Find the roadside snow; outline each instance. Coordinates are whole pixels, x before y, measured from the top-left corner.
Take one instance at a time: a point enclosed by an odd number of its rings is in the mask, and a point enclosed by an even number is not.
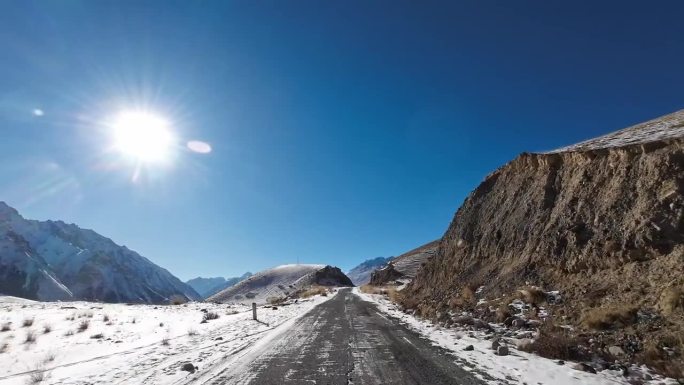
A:
[[[204,303],[192,303],[172,306],[109,304],[82,302],[45,303],[22,300],[11,297],[0,297],[0,327],[8,325],[9,329],[0,333],[0,384],[24,384],[42,375],[46,383],[75,384],[126,384],[133,383],[178,384],[191,382],[205,371],[222,364],[253,344],[288,325],[317,305],[331,298],[318,296],[274,309],[265,306],[258,309],[259,323],[252,320],[251,308],[247,306]],[[193,374],[179,370],[186,361],[200,368]],[[220,318],[201,323],[206,312],[216,313]],[[33,334],[35,342],[27,342],[27,336]]]
[[[510,356],[496,356],[491,348],[493,341],[484,339],[484,334],[461,331],[457,329],[448,329],[437,326],[429,322],[404,313],[397,306],[382,295],[367,294],[360,292],[358,288],[354,288],[353,292],[365,301],[375,303],[382,312],[401,321],[436,345],[449,350],[457,361],[462,362],[464,368],[472,368],[475,375],[477,371],[485,372],[500,381],[490,383],[523,384],[584,385],[597,385],[630,384],[629,379],[623,377],[621,372],[608,370],[600,371],[597,375],[576,370],[571,367],[575,364],[570,362],[560,365],[555,361],[517,350],[510,345]],[[660,378],[640,383],[654,385],[658,384],[677,385],[676,380]],[[475,350],[465,352],[464,348],[471,344]]]

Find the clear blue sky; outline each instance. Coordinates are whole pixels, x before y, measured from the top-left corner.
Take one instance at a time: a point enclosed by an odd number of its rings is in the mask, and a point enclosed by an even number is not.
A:
[[[195,276],[230,276],[291,262],[329,263],[347,269],[368,258],[395,255],[441,236],[466,195],[491,171],[523,151],[537,151],[555,148],[684,108],[684,3],[679,1],[633,4],[623,1],[449,1],[441,2],[393,1],[14,1],[0,3],[0,197],[29,218],[60,219],[94,230],[137,251],[183,279]],[[210,142],[214,151],[205,155],[181,151],[171,166],[150,168],[142,179],[131,182],[131,169],[102,156],[108,140],[100,123],[120,108],[143,105],[170,119],[179,138]]]

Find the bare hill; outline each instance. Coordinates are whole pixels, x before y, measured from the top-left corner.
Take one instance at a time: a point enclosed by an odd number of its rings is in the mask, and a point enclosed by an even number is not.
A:
[[[435,240],[405,253],[390,260],[388,264],[374,271],[371,275],[370,283],[373,285],[383,285],[401,278],[409,280],[413,279],[423,264],[431,257],[435,255],[440,240]]]

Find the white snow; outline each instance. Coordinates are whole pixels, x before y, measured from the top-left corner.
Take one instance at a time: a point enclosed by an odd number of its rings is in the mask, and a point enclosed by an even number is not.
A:
[[[684,137],[684,109],[670,114],[599,137],[587,140],[576,144],[551,151],[551,153],[573,151],[582,151],[625,146]]]
[[[559,366],[555,361],[517,350],[513,347],[509,346],[511,354],[507,356],[496,356],[491,348],[492,341],[484,339],[484,334],[474,332],[475,338],[469,336],[470,332],[466,333],[456,328],[448,329],[437,326],[429,322],[404,313],[397,306],[382,295],[365,294],[355,288],[354,293],[364,300],[375,303],[381,311],[390,316],[399,320],[437,345],[448,350],[453,354],[454,360],[462,364],[463,368],[471,368],[477,377],[477,372],[484,372],[498,380],[491,384],[541,384],[564,385],[596,385],[629,384],[628,379],[623,377],[621,372],[606,370],[591,374],[573,369],[574,362]],[[648,381],[643,381],[643,384],[677,384],[676,380],[660,378],[652,374],[648,374],[655,379]],[[464,348],[469,345],[473,345],[474,351],[465,351]]]
[[[24,384],[41,373],[47,378],[47,383],[73,384],[135,384],[147,382],[158,384],[176,384],[193,382],[207,371],[223,365],[252,345],[274,333],[278,333],[314,307],[332,297],[315,297],[277,308],[261,307],[257,310],[260,322],[253,321],[250,306],[201,303],[189,303],[185,305],[132,305],[83,302],[42,303],[10,297],[0,297],[0,325],[9,324],[11,329],[0,334],[0,384]],[[190,362],[200,368],[193,374],[179,370],[184,362]],[[218,314],[220,318],[201,323],[204,313],[201,309]],[[35,334],[36,342],[25,343],[28,332]],[[88,322],[88,329],[79,332],[79,324]],[[23,327],[24,320],[34,320],[31,326]],[[50,326],[50,331],[45,333],[45,326]],[[100,333],[102,338],[92,338]]]
[[[323,269],[326,265],[308,264],[289,264],[282,265],[257,273],[233,286],[226,289],[208,298],[211,302],[217,301],[227,303],[243,303],[247,304],[253,302],[260,304],[267,303],[270,298],[279,298],[295,292],[300,289],[308,287],[312,283],[311,279],[316,271]]]

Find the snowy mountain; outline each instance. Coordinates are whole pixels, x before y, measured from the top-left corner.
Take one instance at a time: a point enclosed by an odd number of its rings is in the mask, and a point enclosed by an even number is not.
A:
[[[266,303],[269,299],[283,297],[316,284],[328,286],[352,286],[352,281],[337,268],[323,265],[307,264],[291,264],[278,266],[258,273],[208,298],[207,301],[226,303]]]
[[[218,277],[208,278],[198,277],[187,281],[186,284],[193,288],[194,290],[204,298],[206,298],[238,283],[243,280],[253,275],[250,271],[239,277],[229,277],[231,278]]]
[[[162,268],[124,246],[120,246],[93,231],[59,221],[45,221],[27,220],[4,202],[0,202],[0,293],[45,301],[58,300],[83,300],[115,302],[161,303],[167,301],[171,296],[180,295],[193,300],[202,299],[195,291]]]
[[[367,260],[358,265],[350,270],[347,275],[352,281],[356,285],[362,285],[366,284],[370,282],[371,273],[376,270],[384,266],[394,258],[392,257],[378,257],[376,258]]]

